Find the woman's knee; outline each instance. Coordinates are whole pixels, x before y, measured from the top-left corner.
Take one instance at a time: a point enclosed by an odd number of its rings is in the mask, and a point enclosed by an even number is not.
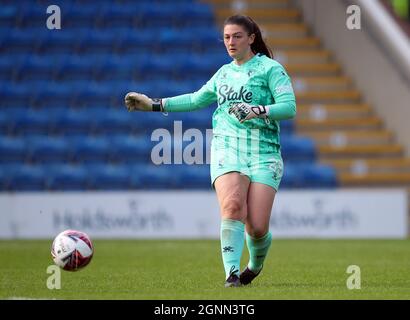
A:
[[[223,218],[227,219],[242,220],[245,218],[246,214],[245,215],[246,209],[246,203],[240,199],[238,198],[229,198],[231,199],[227,199],[222,203],[221,208],[221,213]]]
[[[253,238],[257,239],[261,238],[266,235],[267,232],[268,234],[269,228],[268,224],[267,226],[263,225],[253,226],[247,224],[246,226],[246,230],[247,234]]]

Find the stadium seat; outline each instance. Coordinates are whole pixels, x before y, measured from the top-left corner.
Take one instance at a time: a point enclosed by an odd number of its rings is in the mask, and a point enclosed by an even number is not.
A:
[[[6,29],[11,28],[14,24],[16,17],[17,13],[17,9],[15,6],[11,5],[2,5],[2,10],[0,10],[0,27]]]
[[[17,73],[19,69],[24,63],[27,59],[27,54],[3,54],[0,58],[0,80],[3,80],[5,84],[7,80],[8,81],[13,80],[17,77]],[[4,38],[0,38],[0,49],[1,47],[1,42]],[[5,36],[7,35],[2,35]]]
[[[23,84],[18,84],[10,83],[6,82],[0,86],[0,96],[2,107],[18,107],[23,106],[28,104],[26,103],[30,103],[33,101],[32,96],[32,92],[29,87]]]
[[[7,182],[7,173],[5,169],[0,165],[0,191],[4,191],[6,190],[8,185]]]
[[[148,165],[140,164],[138,165],[133,165],[131,168],[131,185],[133,189],[166,189],[175,188],[178,184],[179,176],[174,173],[169,165],[160,165],[156,166],[151,164]]]
[[[125,162],[134,163],[138,162],[145,163],[150,162],[151,156],[151,151],[155,143],[151,141],[149,136],[145,135],[138,136],[124,135],[115,135],[108,138],[111,146],[110,151],[111,156],[110,157],[112,161],[119,162]]]
[[[336,172],[334,168],[328,165],[319,164],[315,163],[316,164],[304,165],[299,165],[298,169],[303,185],[300,187],[309,188],[316,188],[325,189],[334,188],[338,186],[337,181],[337,177]]]
[[[185,189],[211,189],[210,169],[209,165],[201,164],[196,165],[182,165],[176,166],[175,170],[180,176],[178,188]]]
[[[95,57],[91,55],[89,59],[87,55],[83,55],[81,56],[66,56],[66,57],[57,68],[55,77],[59,80],[87,80],[92,79],[96,61],[96,60],[91,58]]]
[[[105,139],[101,137],[97,138],[95,137],[76,136],[70,137],[68,139],[70,147],[70,157],[73,161],[82,163],[91,162],[101,162],[108,161],[111,150],[110,143]]]
[[[7,135],[9,132],[10,126],[13,125],[13,120],[12,118],[10,122],[9,120],[9,116],[8,118],[7,113],[8,112],[0,111],[0,136],[5,135]]]
[[[285,161],[315,161],[316,157],[316,152],[314,142],[312,139],[305,137],[294,135],[282,135],[280,139],[281,143],[282,155]]]
[[[62,163],[68,159],[69,153],[69,146],[67,142],[64,138],[59,137],[39,136],[30,136],[26,138],[27,146],[27,156],[30,162],[42,163],[57,162]]]
[[[80,190],[86,190],[89,185],[89,178],[87,170],[82,166],[77,166],[61,164],[55,165],[47,167],[47,182],[46,180],[47,189],[57,191]]]
[[[284,134],[293,134],[294,132],[294,120],[283,120],[279,122],[280,124],[281,133]]]
[[[78,4],[69,6],[62,11],[62,20],[67,27],[92,27],[96,26],[98,16],[96,14],[99,8],[94,5],[88,5],[85,3]]]
[[[49,81],[44,83],[42,82],[37,84],[34,88],[30,88],[30,92],[28,97],[33,97],[32,107],[33,106],[37,108],[42,108],[56,105],[56,103],[60,101],[62,102],[66,102],[71,100],[73,96],[73,92],[70,86],[66,85],[63,85]],[[25,98],[24,96],[19,98]],[[19,104],[23,106],[23,103]]]
[[[8,188],[14,191],[39,191],[44,190],[46,179],[45,181],[46,171],[41,167],[37,166],[21,165],[23,166],[17,167],[10,173],[9,182]]]
[[[90,184],[89,188],[96,190],[124,190],[129,189],[131,181],[130,176],[130,169],[125,166],[117,166],[102,164],[98,165],[86,166],[90,176]]]
[[[43,133],[48,131],[50,127],[50,120],[48,116],[45,112],[30,110],[21,110],[20,108],[20,112],[16,112],[14,116],[14,123],[13,132],[20,134],[38,134]]]
[[[88,110],[88,114],[92,115],[90,119],[92,130],[93,132],[104,135],[111,134],[127,134],[132,130],[133,126],[132,118],[128,112],[123,109],[119,110],[111,108],[99,108],[92,110]]]
[[[52,128],[52,132],[63,134],[87,134],[92,131],[92,124],[90,119],[85,112],[69,110],[59,109],[54,110],[56,111],[51,112],[53,116]]]
[[[284,165],[284,173],[280,184],[280,188],[283,189],[288,189],[297,188],[301,186],[300,178],[299,173],[295,167],[295,166],[290,163],[285,162]]]
[[[51,57],[43,57],[36,55],[30,55],[26,60],[15,69],[13,76],[21,81],[21,80],[28,81],[38,80],[42,81],[53,78],[56,70],[56,66],[50,58]]]
[[[12,138],[4,137],[0,136],[0,162],[4,163],[23,162],[26,160],[26,145],[24,140],[20,138]]]
[[[87,52],[87,53],[104,51],[102,52],[110,52],[115,46],[117,39],[120,35],[104,30],[105,29],[100,30],[92,30],[82,35],[82,37],[77,40],[76,45],[76,51],[82,53]]]

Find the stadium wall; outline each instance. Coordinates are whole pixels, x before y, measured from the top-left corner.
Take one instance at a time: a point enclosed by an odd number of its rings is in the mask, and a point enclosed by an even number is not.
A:
[[[314,0],[292,0],[303,11],[304,19],[316,34],[323,42],[325,47],[331,50],[338,62],[342,64],[346,72],[354,81],[358,88],[363,93],[365,102],[370,104],[376,109],[378,114],[383,118],[387,128],[396,133],[398,142],[404,146],[406,155],[410,157],[410,127],[407,122],[410,117],[409,103],[410,99],[410,57],[407,49],[404,53],[402,48],[410,48],[410,40],[406,37],[401,37],[402,31],[397,27],[389,16],[385,17],[379,3],[375,0],[370,1],[366,0],[361,1],[335,0],[330,1]],[[360,9],[360,29],[348,29],[346,23],[348,17],[347,8],[353,4],[358,5]],[[375,17],[377,11],[383,19]]]
[[[15,194],[7,193],[0,194],[0,239],[51,238],[65,229],[76,229],[86,232],[93,238],[204,238],[215,239],[219,237],[219,209],[215,193],[210,191],[178,191],[150,192],[103,192],[19,193]],[[277,196],[270,223],[270,229],[275,238],[407,238],[407,194],[405,190],[395,189],[378,190],[344,189],[335,191],[281,191]]]

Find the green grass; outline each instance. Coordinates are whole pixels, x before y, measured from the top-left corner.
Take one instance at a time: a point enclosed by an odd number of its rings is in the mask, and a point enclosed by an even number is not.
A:
[[[0,241],[0,299],[18,298],[59,299],[197,299],[201,300],[210,299],[353,299],[410,299],[410,240],[274,240],[264,270],[251,286],[236,288],[223,288],[224,276],[218,240],[94,240],[95,253],[92,262],[83,270],[76,272],[61,271],[61,290],[49,290],[46,285],[47,278],[51,275],[46,273],[47,267],[52,264],[50,253],[51,241],[27,240],[18,241]],[[349,265],[358,265],[361,269],[361,290],[348,290],[345,283],[350,275],[345,271]],[[242,267],[247,259],[247,253],[245,248]]]

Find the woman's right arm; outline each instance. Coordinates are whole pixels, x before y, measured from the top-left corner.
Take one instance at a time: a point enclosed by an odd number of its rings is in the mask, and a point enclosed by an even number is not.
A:
[[[205,85],[200,89],[193,93],[180,95],[178,96],[163,99],[164,112],[174,112],[191,111],[195,110],[200,109],[207,106],[216,101],[217,97],[215,91],[211,90]]]
[[[152,99],[143,94],[132,92],[128,93],[125,98],[125,103],[127,107],[128,111],[151,111],[172,112],[193,111],[207,106],[217,100],[216,87],[215,83],[216,73],[209,81],[196,92],[162,99]]]

